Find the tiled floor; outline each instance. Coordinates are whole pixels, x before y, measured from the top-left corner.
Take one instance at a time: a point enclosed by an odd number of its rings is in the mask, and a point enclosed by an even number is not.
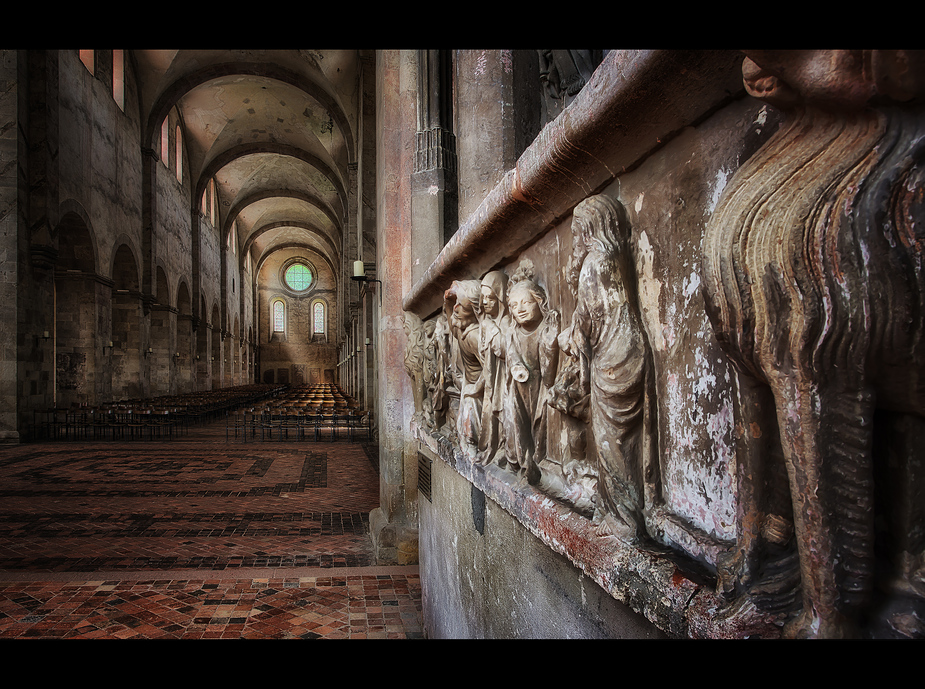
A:
[[[226,441],[223,421],[172,440],[33,443],[0,449],[0,638],[422,638],[418,567],[383,567],[375,565],[369,534],[368,513],[379,504],[375,450],[358,443]]]

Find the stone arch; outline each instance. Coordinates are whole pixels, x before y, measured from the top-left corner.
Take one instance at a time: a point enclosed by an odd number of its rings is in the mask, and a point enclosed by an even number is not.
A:
[[[173,360],[171,343],[174,338],[172,334],[175,328],[175,311],[171,308],[168,282],[166,273],[162,265],[155,265],[155,293],[150,315],[150,326],[149,339],[151,351],[147,355],[151,394],[166,394],[171,391],[173,378],[171,361]]]
[[[212,389],[218,389],[222,387],[222,364],[223,354],[222,341],[223,337],[220,319],[220,312],[218,304],[214,302],[211,314],[212,337],[211,348],[211,353]]]
[[[176,383],[177,391],[181,393],[193,391],[193,358],[192,305],[190,291],[184,279],[178,284],[176,305],[177,317],[176,340],[176,350],[174,354],[174,359],[176,366]]]
[[[253,326],[252,325],[248,327],[247,336],[247,342],[248,346],[247,350],[248,354],[247,359],[247,375],[246,380],[253,382],[257,382],[255,368],[255,343]]]
[[[112,265],[112,302],[110,363],[109,368],[112,378],[112,394],[114,399],[136,399],[144,397],[142,335],[143,313],[139,288],[140,282],[139,266],[135,253],[127,243],[118,244],[113,256]]]
[[[199,320],[196,335],[196,380],[197,388],[201,390],[209,389],[209,325],[207,319],[206,303],[203,295],[200,295],[199,314]]]
[[[100,273],[99,259],[100,254],[95,233],[89,215],[80,203],[71,198],[61,203],[59,222],[53,233],[56,240],[58,253],[56,265],[59,269],[80,270],[87,273]]]
[[[234,325],[232,329],[231,334],[227,339],[229,347],[229,352],[227,357],[226,368],[228,383],[233,385],[237,383],[239,378],[240,358],[240,353],[241,343],[239,335],[239,321],[237,315],[234,320]]]
[[[102,353],[102,339],[108,340],[108,332],[100,333],[100,322],[108,320],[99,314],[106,300],[98,299],[98,292],[107,289],[97,279],[97,255],[95,238],[83,214],[69,210],[63,214],[55,232],[59,246],[54,279],[55,299],[54,355],[55,359],[55,405],[65,407],[74,404],[95,404],[102,394],[97,357]]]
[[[141,278],[140,265],[136,257],[140,253],[131,241],[124,236],[117,239],[110,263],[110,273],[114,290],[126,290],[136,293],[140,293]]]

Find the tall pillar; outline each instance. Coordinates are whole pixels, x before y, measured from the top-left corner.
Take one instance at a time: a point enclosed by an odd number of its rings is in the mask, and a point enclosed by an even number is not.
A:
[[[412,243],[411,183],[414,160],[407,152],[415,150],[417,91],[417,68],[416,51],[385,50],[377,53],[377,189],[377,280],[376,286],[381,292],[381,308],[376,349],[379,373],[379,390],[380,506],[370,514],[370,523],[373,540],[379,562],[404,564],[417,562],[417,461],[416,446],[407,433],[414,409],[410,382],[404,372],[405,339],[402,305],[402,296],[412,285],[413,248]]]
[[[417,135],[412,183],[412,220],[416,246],[413,279],[417,280],[458,228],[456,141],[452,129],[452,61],[451,50],[419,50],[417,54]]]
[[[0,308],[4,325],[0,330],[0,442],[19,442],[21,430],[27,429],[32,420],[32,410],[54,405],[55,365],[54,265],[57,259],[57,240],[53,237],[59,221],[58,156],[58,64],[60,57],[58,50],[0,51],[0,132],[0,209]]]
[[[15,50],[2,50],[0,54],[0,82],[3,86],[0,99],[0,121],[3,133],[0,137],[0,159],[5,163],[0,169],[0,206],[4,209],[0,224],[0,314],[6,326],[0,330],[0,443],[15,443],[19,441],[17,417],[18,406],[17,395],[17,341],[18,327],[17,300],[19,224],[23,214],[20,208],[18,173],[21,166],[14,163],[19,159],[19,137],[21,133],[19,103],[20,90],[25,86],[19,82],[18,66],[23,53]]]
[[[456,51],[456,100],[466,106],[460,108],[456,119],[458,148],[459,167],[458,174],[459,217],[465,221],[508,171],[515,167],[518,159],[540,130],[539,111],[540,94],[534,86],[538,78],[538,56],[536,50],[493,50],[480,49]]]

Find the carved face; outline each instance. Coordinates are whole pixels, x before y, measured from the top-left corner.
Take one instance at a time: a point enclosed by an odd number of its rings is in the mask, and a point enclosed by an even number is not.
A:
[[[500,309],[500,303],[494,292],[488,286],[484,285],[481,288],[481,307],[483,314],[489,317],[494,318],[498,316]]]
[[[465,299],[458,299],[453,306],[452,319],[453,324],[458,330],[462,330],[477,321],[475,312],[471,304]]]
[[[538,325],[542,318],[542,312],[538,301],[532,291],[526,286],[517,285],[511,292],[509,298],[509,306],[512,316],[517,324],[523,327],[530,329]]]

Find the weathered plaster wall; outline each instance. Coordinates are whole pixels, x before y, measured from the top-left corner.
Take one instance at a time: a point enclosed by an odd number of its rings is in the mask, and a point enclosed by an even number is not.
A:
[[[430,639],[493,638],[554,638],[587,639],[622,638],[649,639],[664,638],[664,633],[627,606],[619,602],[561,554],[553,550],[527,530],[503,508],[441,460],[432,461],[431,495],[429,499],[419,494],[421,575],[424,582],[424,625]]]

